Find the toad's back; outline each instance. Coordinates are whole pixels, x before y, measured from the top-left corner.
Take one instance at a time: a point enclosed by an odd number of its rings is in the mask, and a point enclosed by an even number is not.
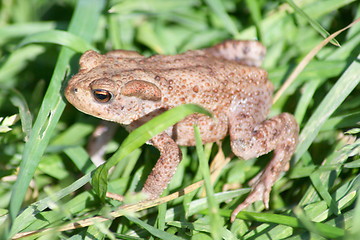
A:
[[[259,98],[263,99],[263,106],[270,106],[273,88],[271,82],[268,81],[266,71],[255,66],[249,66],[245,64],[256,65],[253,61],[246,61],[227,59],[215,52],[216,47],[208,49],[190,51],[177,55],[157,55],[147,58],[140,56],[133,58],[124,58],[123,53],[116,57],[116,52],[112,52],[109,57],[110,63],[118,62],[112,66],[114,78],[119,75],[120,81],[129,80],[141,80],[153,83],[160,89],[162,97],[161,101],[166,109],[185,103],[196,103],[216,114],[228,110],[234,97],[237,96],[248,103],[254,98]]]

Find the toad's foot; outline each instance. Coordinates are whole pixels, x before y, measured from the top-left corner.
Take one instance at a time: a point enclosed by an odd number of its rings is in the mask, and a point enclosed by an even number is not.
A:
[[[269,163],[265,170],[261,172],[255,177],[250,181],[250,185],[252,188],[251,192],[244,201],[235,208],[231,215],[231,222],[234,221],[238,213],[246,208],[256,201],[263,201],[266,209],[268,209],[269,205],[270,195],[271,189],[278,177],[282,170],[287,171],[289,167],[289,163],[285,167],[285,169],[281,169],[277,168],[276,163],[277,158],[281,157],[282,153],[275,150],[275,156],[272,162]]]
[[[271,185],[270,188],[268,188],[262,183],[258,183],[246,199],[240,204],[234,210],[231,215],[231,222],[235,222],[234,221],[239,212],[243,210],[253,203],[260,200],[263,200],[265,207],[268,208],[270,191],[271,191]]]
[[[240,125],[249,124],[249,119],[242,120],[240,119],[244,116],[240,114],[233,121],[241,124],[233,125],[230,130],[232,149],[234,153],[244,159],[248,159],[259,156],[274,150],[274,156],[263,171],[250,181],[250,185],[252,185],[252,191],[242,204],[239,205],[233,212],[231,216],[231,221],[235,220],[237,214],[242,210],[254,202],[260,200],[264,202],[266,209],[269,205],[269,199],[271,188],[282,172],[289,170],[289,162],[291,157],[295,150],[297,141],[298,131],[298,127],[293,116],[287,113],[283,113],[270,119],[263,121],[254,128],[248,127],[253,130],[246,132],[248,128],[243,129]]]

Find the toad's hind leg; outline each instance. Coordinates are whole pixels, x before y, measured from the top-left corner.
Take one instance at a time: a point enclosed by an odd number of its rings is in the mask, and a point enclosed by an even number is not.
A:
[[[250,181],[250,185],[252,186],[252,190],[248,197],[234,210],[231,217],[232,222],[239,212],[254,202],[260,200],[264,202],[266,208],[268,208],[270,191],[274,183],[278,178],[281,172],[288,170],[290,159],[295,150],[298,136],[298,126],[293,116],[287,113],[283,113],[270,119],[261,122],[256,125],[254,118],[244,113],[236,112],[239,113],[231,118],[230,128],[231,146],[234,153],[238,156],[244,159],[248,159],[260,156],[274,150],[273,157],[264,170],[258,174],[255,178]]]
[[[265,57],[266,49],[261,43],[257,41],[247,40],[228,40],[209,48],[204,49],[204,51],[216,57],[224,58],[228,60],[238,61],[240,64],[251,66],[259,67]]]

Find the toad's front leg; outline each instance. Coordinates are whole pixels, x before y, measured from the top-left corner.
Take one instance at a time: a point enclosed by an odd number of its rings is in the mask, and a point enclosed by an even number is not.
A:
[[[151,199],[159,197],[166,188],[175,173],[177,167],[181,160],[182,156],[181,152],[178,146],[174,140],[167,134],[164,132],[152,138],[151,141],[152,145],[156,147],[160,152],[160,157],[149,175],[146,181],[142,190],[147,196]]]
[[[251,128],[250,126],[254,126],[253,118],[243,113],[240,113],[232,117],[230,127],[231,144],[233,152],[238,156],[244,159],[248,159],[260,156],[274,150],[274,156],[264,170],[257,175],[250,183],[252,190],[248,197],[234,210],[231,217],[231,221],[235,220],[237,214],[242,210],[254,202],[260,200],[264,202],[266,208],[268,208],[270,191],[273,185],[278,178],[281,172],[288,170],[289,166],[289,162],[295,150],[298,137],[298,126],[292,114],[284,113],[260,123]]]

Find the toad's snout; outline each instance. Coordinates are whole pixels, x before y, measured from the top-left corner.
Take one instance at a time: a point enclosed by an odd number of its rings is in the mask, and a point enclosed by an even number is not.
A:
[[[78,91],[79,91],[77,86],[67,85],[64,92],[65,98],[72,104],[74,104],[74,101],[77,97],[78,99],[77,95]]]

